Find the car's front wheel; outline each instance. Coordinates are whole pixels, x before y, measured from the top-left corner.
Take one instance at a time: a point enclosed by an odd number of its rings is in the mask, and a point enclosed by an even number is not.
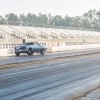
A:
[[[16,56],[19,56],[21,54],[19,52],[15,52]]]
[[[30,47],[27,52],[28,55],[32,55],[33,53],[32,49]]]
[[[44,55],[45,51],[43,48],[40,53],[42,54],[40,55]]]

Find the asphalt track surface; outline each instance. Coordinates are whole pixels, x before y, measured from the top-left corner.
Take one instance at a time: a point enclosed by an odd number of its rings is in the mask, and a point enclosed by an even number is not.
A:
[[[94,89],[99,87],[100,85],[100,54],[96,54],[90,56],[90,55],[71,58],[68,58],[54,61],[44,62],[36,64],[27,65],[14,67],[8,68],[0,69],[0,100],[72,100],[78,97],[83,95],[87,92],[91,91]],[[67,56],[71,55],[70,56],[78,54],[94,52],[99,52],[99,49],[95,50],[89,50],[69,52],[50,53],[46,54],[43,56],[39,55],[31,56],[9,57],[2,58],[1,57],[0,62],[1,66],[3,64],[18,62],[21,62],[33,60],[41,60],[55,57],[59,57],[67,55]]]
[[[39,54],[34,55],[34,53],[32,56],[22,55],[18,57],[14,56],[10,57],[0,57],[0,65],[4,64],[13,63],[24,62],[31,61],[44,60],[49,58],[50,59],[51,58],[62,57],[66,56],[69,57],[77,55],[86,54],[99,52],[100,54],[100,48],[96,49],[90,49],[82,50],[70,51],[60,52],[50,53],[46,53],[46,54],[42,56]]]

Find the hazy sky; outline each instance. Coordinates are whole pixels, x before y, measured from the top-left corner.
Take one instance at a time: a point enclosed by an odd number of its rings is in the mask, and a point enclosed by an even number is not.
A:
[[[13,13],[19,15],[19,14],[23,14],[27,15],[25,14],[30,13],[34,14],[33,13],[37,15],[40,13],[45,14],[52,13],[50,14],[54,16],[57,15],[61,15],[63,18],[65,15],[69,15],[70,17],[74,16],[73,17],[78,15],[80,16],[84,14],[86,12],[91,9],[91,10],[96,9],[97,11],[100,10],[100,0],[0,0],[0,15],[4,16],[6,14]]]

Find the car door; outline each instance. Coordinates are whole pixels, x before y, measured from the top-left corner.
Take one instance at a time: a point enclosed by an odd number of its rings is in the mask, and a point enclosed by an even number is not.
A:
[[[26,44],[30,45],[29,46],[29,48],[32,48],[33,53],[35,50],[35,46],[33,42],[31,42]]]
[[[31,46],[34,53],[36,51],[35,47],[36,48],[34,43],[32,41]]]
[[[36,52],[40,52],[41,48],[40,44],[36,42],[34,43],[35,47],[35,50]]]

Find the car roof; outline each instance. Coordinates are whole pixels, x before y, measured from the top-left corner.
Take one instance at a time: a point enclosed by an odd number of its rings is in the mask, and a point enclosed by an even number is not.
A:
[[[27,43],[39,43],[37,42],[24,42]]]

